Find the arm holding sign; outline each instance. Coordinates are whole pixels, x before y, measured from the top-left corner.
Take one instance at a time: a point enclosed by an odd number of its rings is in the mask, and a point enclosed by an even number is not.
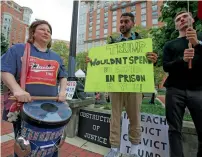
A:
[[[148,52],[147,55],[147,59],[153,63],[154,65],[157,61],[158,57],[156,53],[152,52]]]
[[[88,64],[91,60],[87,55],[86,58],[86,63]]]

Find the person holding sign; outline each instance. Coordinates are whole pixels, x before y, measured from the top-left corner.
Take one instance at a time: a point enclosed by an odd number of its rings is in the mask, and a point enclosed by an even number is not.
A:
[[[141,136],[140,117],[140,105],[142,101],[142,94],[140,93],[133,93],[125,92],[127,93],[122,93],[116,92],[118,93],[111,93],[112,111],[110,126],[110,138],[111,148],[109,152],[105,157],[116,157],[120,156],[119,150],[120,144],[120,122],[123,105],[126,109],[126,111],[130,121],[129,134],[129,139],[132,144],[130,155],[132,157],[136,157],[137,147],[141,140]],[[121,15],[120,22],[120,29],[121,35],[116,39],[111,38],[110,44],[132,40],[134,40],[141,39],[138,33],[136,32],[132,32],[131,30],[134,26],[134,15],[131,13],[124,13]],[[148,60],[154,63],[157,61],[157,56],[154,52],[149,52],[147,56]],[[92,60],[88,57],[87,56],[86,61],[87,63],[91,61]]]
[[[194,22],[194,20],[190,13],[183,11],[176,14],[176,16],[174,20],[176,28],[179,32],[179,37],[173,40],[166,43],[164,47],[163,58],[163,65],[164,71],[170,73],[164,85],[166,88],[166,116],[169,127],[169,129],[170,157],[183,157],[182,138],[181,130],[182,128],[182,123],[185,110],[186,106],[188,108],[192,117],[193,121],[195,125],[198,136],[198,150],[197,157],[202,157],[202,69],[202,33],[196,33],[196,30],[189,26],[189,21],[191,21],[191,26]],[[192,66],[190,70],[188,63],[191,58],[192,62]],[[190,42],[193,48],[188,48],[188,43]]]

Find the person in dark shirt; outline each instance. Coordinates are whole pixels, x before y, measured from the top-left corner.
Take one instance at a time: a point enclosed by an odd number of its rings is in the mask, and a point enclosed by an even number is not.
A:
[[[202,33],[198,33],[191,27],[189,27],[188,23],[190,20],[193,25],[194,19],[192,18],[191,13],[185,12],[187,11],[182,11],[177,14],[174,20],[175,22],[176,28],[179,32],[179,37],[173,40],[166,43],[164,47],[163,58],[163,65],[164,71],[170,74],[164,84],[166,88],[166,103],[165,101],[166,109],[166,116],[169,127],[169,129],[170,155],[172,157],[184,157],[183,153],[182,142],[182,136],[181,132],[184,113],[186,106],[189,110],[196,128],[197,133],[198,137],[198,150],[197,157],[202,157],[202,68]],[[192,67],[190,70],[188,67],[188,63],[191,58],[192,62]],[[193,48],[189,48],[188,45],[189,41],[191,43]]]

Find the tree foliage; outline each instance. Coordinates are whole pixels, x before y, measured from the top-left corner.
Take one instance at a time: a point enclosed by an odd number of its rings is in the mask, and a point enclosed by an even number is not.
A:
[[[76,70],[80,69],[84,71],[87,71],[87,65],[85,61],[86,60],[86,56],[88,56],[88,52],[80,52],[82,53],[78,53],[76,56]]]
[[[58,54],[59,54],[62,59],[63,59],[63,63],[64,63],[66,70],[68,67],[68,63],[69,53],[69,49],[66,42],[62,41],[56,41],[52,44],[51,49],[52,50]]]
[[[154,51],[158,53],[159,57],[158,64],[156,65],[161,66],[162,66],[162,57],[164,44],[168,41],[177,38],[178,34],[179,35],[175,28],[174,20],[175,14],[181,11],[187,10],[187,1],[165,1],[161,8],[161,15],[159,18],[160,21],[165,23],[165,26],[162,27],[157,29],[152,29],[151,33],[153,38],[153,47]],[[192,14],[195,21],[194,25],[192,26],[198,31],[202,31],[202,21],[198,19],[197,14],[197,1],[189,1],[190,6],[189,9]]]
[[[142,25],[136,25],[138,26],[134,26],[132,29],[133,32],[137,32],[141,37],[141,38],[145,39],[143,38],[147,38],[151,37],[151,33],[150,35],[151,30],[147,28],[140,26]]]
[[[6,41],[5,37],[3,33],[1,33],[1,55],[2,55],[7,51],[9,44],[7,40]]]
[[[154,75],[155,85],[158,86],[161,84],[163,79],[166,75],[166,73],[164,71],[162,66],[155,66],[154,69]]]

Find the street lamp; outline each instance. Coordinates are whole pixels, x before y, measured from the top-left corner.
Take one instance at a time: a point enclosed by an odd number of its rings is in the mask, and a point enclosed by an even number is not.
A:
[[[79,1],[75,0],[73,2],[73,7],[72,20],[71,33],[70,42],[70,46],[69,50],[70,50],[69,54],[68,71],[68,81],[73,81],[77,80],[75,78],[75,72],[76,56],[76,51],[77,35],[77,31],[78,15],[78,11]]]

